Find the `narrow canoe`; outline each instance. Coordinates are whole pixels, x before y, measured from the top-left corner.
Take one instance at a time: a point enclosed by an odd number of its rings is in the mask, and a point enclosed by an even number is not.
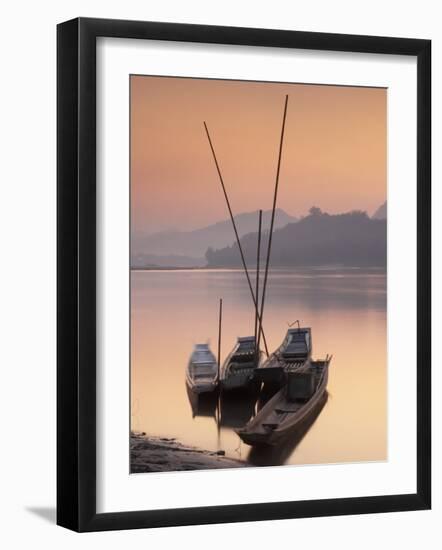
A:
[[[208,344],[196,344],[188,363],[186,371],[186,384],[191,391],[198,394],[214,392],[217,388],[218,384],[218,367],[216,359],[214,355],[210,349]]]
[[[317,361],[311,361],[300,370],[289,372],[287,384],[274,395],[262,408],[255,417],[250,420],[244,427],[236,431],[240,438],[248,445],[277,445],[283,441],[314,411],[317,405],[324,395],[327,387],[329,365],[332,358],[327,356],[325,360]]]
[[[260,363],[262,358],[262,353],[255,354],[255,339],[253,335],[247,337],[239,337],[234,347],[222,365],[220,376],[220,384],[223,391],[244,390],[251,390],[258,387],[254,377],[255,370]]]
[[[311,360],[312,346],[312,342],[311,329],[307,327],[300,327],[298,328],[290,328],[281,344],[269,357],[266,361],[262,362],[256,370],[254,375],[256,380],[264,384],[263,393],[268,394],[273,394],[285,385],[288,371],[302,368]]]

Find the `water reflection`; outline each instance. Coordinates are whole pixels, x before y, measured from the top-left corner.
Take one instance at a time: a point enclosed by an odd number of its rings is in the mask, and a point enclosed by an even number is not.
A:
[[[197,395],[186,386],[187,393],[194,417],[212,417],[216,423],[218,430],[218,435],[221,427],[236,429],[245,425],[257,412],[259,404],[263,405],[267,400],[260,397],[257,393],[253,394],[245,392],[229,393],[221,394],[217,392]],[[315,423],[319,415],[327,403],[328,393],[326,392],[313,411],[299,424],[290,432],[285,440],[277,446],[259,446],[251,449],[247,458],[248,462],[256,466],[274,466],[284,464]]]
[[[215,419],[217,418],[218,396],[218,392],[206,393],[197,394],[190,389],[187,384],[184,384],[192,411],[192,417],[210,417]]]
[[[287,323],[299,318],[303,325],[312,327],[313,357],[320,358],[331,352],[334,358],[330,367],[328,389],[331,395],[314,424],[303,436],[280,450],[279,462],[294,464],[324,463],[366,460],[384,460],[386,456],[387,371],[386,366],[386,276],[383,272],[356,270],[273,270],[270,275],[264,324],[267,341],[271,350],[280,344],[287,330]],[[222,270],[131,272],[131,375],[132,429],[154,436],[175,437],[184,443],[213,451],[224,450],[228,456],[257,460],[258,453],[240,441],[233,429],[244,424],[254,413],[255,404],[253,400],[237,403],[222,399],[217,413],[217,400],[189,401],[184,382],[185,367],[195,343],[208,342],[216,352],[218,329],[218,300],[222,296],[224,305],[222,359],[229,353],[238,336],[253,334],[254,319],[249,292],[242,271]],[[264,462],[277,460],[269,457]]]
[[[186,386],[187,394],[192,411],[193,418],[200,417],[210,417],[214,419],[219,427],[223,427],[235,429],[244,426],[254,415],[256,411],[257,393],[245,392],[232,392],[226,393],[216,391],[211,393],[196,394]]]
[[[231,395],[226,393],[221,394],[219,401],[219,409],[220,413],[219,420],[221,426],[236,429],[245,425],[255,413],[255,409],[257,398],[257,394],[243,392]]]

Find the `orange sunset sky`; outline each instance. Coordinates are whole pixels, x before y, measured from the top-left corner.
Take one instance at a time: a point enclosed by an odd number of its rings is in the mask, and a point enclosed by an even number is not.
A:
[[[370,214],[386,200],[386,124],[387,90],[378,88],[367,88],[160,77],[131,76],[131,222],[133,232],[152,232],[170,229],[186,230],[204,226],[227,218],[228,214],[203,125],[204,119],[208,125],[234,212],[238,213],[271,208],[285,95],[289,98],[278,200],[278,207],[293,215],[304,215],[313,204],[332,214],[361,208]]]

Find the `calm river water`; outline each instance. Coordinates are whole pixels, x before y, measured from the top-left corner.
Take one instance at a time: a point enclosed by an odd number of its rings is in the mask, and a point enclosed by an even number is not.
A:
[[[243,272],[238,270],[202,270],[132,271],[131,279],[131,428],[153,436],[174,437],[185,444],[209,450],[224,450],[227,455],[262,465],[324,463],[385,460],[387,456],[386,277],[384,271],[351,269],[275,270],[270,273],[263,328],[271,351],[283,341],[289,323],[299,319],[302,325],[312,327],[313,358],[323,358],[328,353],[334,355],[329,372],[328,397],[322,409],[312,423],[291,438],[283,448],[257,452],[241,442],[233,429],[243,424],[254,411],[254,402],[225,401],[220,410],[221,421],[217,423],[217,414],[209,402],[206,410],[193,412],[184,383],[185,369],[194,344],[209,341],[216,356],[218,327],[218,300],[223,297],[223,320],[222,359],[226,356],[233,346],[237,336],[253,334],[254,321],[252,302]]]

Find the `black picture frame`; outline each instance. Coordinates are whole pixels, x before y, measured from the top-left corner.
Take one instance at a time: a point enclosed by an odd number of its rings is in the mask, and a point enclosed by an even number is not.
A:
[[[431,503],[431,219],[431,40],[331,34],[323,33],[132,21],[80,18],[62,23],[57,27],[57,184],[58,188],[57,205],[57,417],[57,524],[76,531],[93,531],[326,516],[430,509]],[[96,513],[96,251],[96,37],[109,37],[221,44],[293,48],[316,50],[403,55],[417,57],[417,396],[417,493],[367,497],[235,505],[110,513]]]

